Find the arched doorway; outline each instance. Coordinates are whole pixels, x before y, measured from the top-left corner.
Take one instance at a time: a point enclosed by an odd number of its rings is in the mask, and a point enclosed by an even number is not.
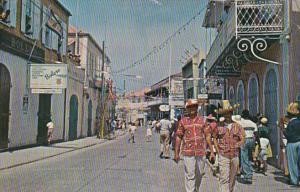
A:
[[[8,147],[8,141],[9,121],[9,110],[10,96],[10,92],[11,80],[9,72],[7,68],[2,64],[0,64],[0,111],[0,149],[4,149]]]
[[[267,73],[265,77],[264,88],[264,104],[265,114],[269,121],[268,120],[268,125],[271,131],[270,136],[270,141],[272,148],[273,154],[274,152],[273,157],[277,157],[275,156],[278,155],[279,144],[278,140],[279,138],[279,134],[277,129],[276,122],[278,118],[277,113],[278,115],[278,104],[279,106],[278,99],[278,86],[277,77],[276,73],[274,69],[270,69]]]
[[[248,103],[250,115],[255,116],[259,111],[259,97],[258,82],[256,74],[253,74],[252,77],[250,77],[248,88]]]
[[[87,136],[92,136],[92,116],[93,118],[92,113],[92,102],[93,101],[89,100],[88,109],[88,125]]]
[[[75,140],[77,137],[77,132],[78,116],[78,99],[76,95],[72,95],[70,101],[70,105],[69,122],[69,140]]]
[[[237,91],[237,103],[241,105],[238,108],[237,113],[240,114],[241,114],[244,109],[244,85],[242,81],[240,80],[238,84]]]

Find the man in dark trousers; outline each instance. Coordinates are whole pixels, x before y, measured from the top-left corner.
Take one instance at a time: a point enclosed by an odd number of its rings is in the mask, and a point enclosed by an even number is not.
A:
[[[284,134],[287,140],[287,153],[288,165],[290,176],[290,184],[299,187],[299,175],[300,177],[299,169],[298,165],[299,166],[298,162],[300,161],[298,151],[299,153],[300,147],[300,121],[299,116],[298,118],[299,112],[298,103],[292,103],[288,106],[287,111],[290,120],[285,131],[284,130]]]

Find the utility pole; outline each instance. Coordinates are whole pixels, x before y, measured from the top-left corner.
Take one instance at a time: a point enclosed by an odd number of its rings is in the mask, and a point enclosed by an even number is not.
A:
[[[123,84],[124,82],[123,87],[123,92],[124,90],[123,96],[125,96],[126,92],[126,79],[124,77],[124,80]]]
[[[105,113],[104,98],[104,92],[105,86],[104,77],[105,53],[105,43],[103,40],[103,53],[102,58],[101,75],[101,98],[99,99],[98,100],[100,108],[99,121],[100,121],[99,126],[99,134],[100,138],[103,138],[104,136],[105,118],[104,111]]]

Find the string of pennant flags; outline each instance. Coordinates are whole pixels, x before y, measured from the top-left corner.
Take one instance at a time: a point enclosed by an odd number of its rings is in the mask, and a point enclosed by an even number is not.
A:
[[[114,73],[121,73],[133,68],[139,65],[142,65],[149,57],[162,51],[168,44],[174,40],[176,36],[181,35],[183,31],[184,31],[190,26],[193,21],[197,19],[206,8],[206,6],[204,6],[198,13],[193,16],[184,24],[180,27],[172,34],[163,41],[157,46],[154,46],[151,50],[150,52],[149,52],[140,59],[136,61],[132,64],[128,66],[115,71],[112,72]]]

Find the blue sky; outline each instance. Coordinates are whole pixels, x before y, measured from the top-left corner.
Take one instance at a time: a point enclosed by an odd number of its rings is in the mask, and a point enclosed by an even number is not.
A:
[[[73,16],[70,19],[70,24],[76,26],[80,29],[91,34],[98,42],[100,46],[106,35],[106,42],[107,52],[112,62],[111,66],[113,71],[130,65],[142,58],[153,49],[153,47],[159,45],[168,37],[206,6],[208,0],[61,0],[65,7],[70,10]],[[114,74],[113,78],[118,88],[123,88],[123,80],[126,79],[126,90],[137,90],[157,82],[168,76],[169,72],[169,60],[170,46],[168,45],[158,53],[149,57],[142,64],[122,73],[125,74],[135,74],[143,76],[143,79],[139,80]],[[181,56],[185,56],[184,51],[186,48],[193,52],[192,43],[197,47],[201,47],[205,50],[205,42],[210,39],[205,37],[205,29],[201,27],[203,19],[204,11],[202,14],[190,23],[187,27],[174,37],[171,43],[172,62],[171,73],[175,73],[180,71],[182,66],[180,62]],[[78,13],[76,13],[76,1],[78,1],[79,7]]]

